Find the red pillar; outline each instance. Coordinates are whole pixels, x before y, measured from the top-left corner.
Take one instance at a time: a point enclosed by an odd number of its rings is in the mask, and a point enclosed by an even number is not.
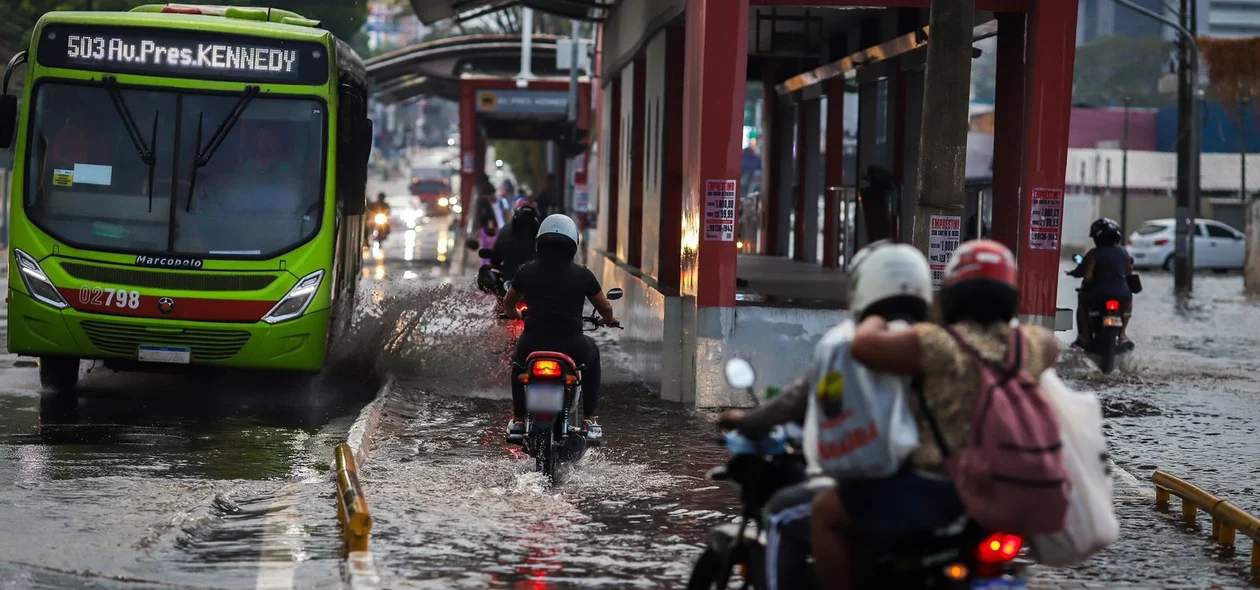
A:
[[[741,126],[746,89],[748,0],[689,0],[686,12],[687,38],[684,83],[684,156],[686,160],[684,191],[682,285],[683,294],[696,296],[697,307],[733,307],[735,303],[737,253],[732,224],[729,236],[706,233],[706,199],[706,189],[737,202],[738,186],[741,170]],[[733,194],[726,186],[735,183]],[[735,217],[729,220],[733,224],[739,215],[735,210]]]
[[[823,226],[823,237],[839,236],[839,199],[830,188],[844,185],[844,118],[845,84],[843,79],[833,79],[827,83],[827,125],[826,136],[825,173],[826,193]],[[823,250],[823,268],[838,268],[839,243],[834,240],[825,244]]]
[[[467,215],[471,219],[475,214],[475,194],[476,176],[475,171],[477,135],[475,99],[475,90],[469,81],[462,81],[460,88],[460,127],[461,177],[460,196]]]
[[[807,124],[805,118],[806,109],[804,103],[798,103],[797,114],[797,144],[795,156],[797,176],[796,180],[795,209],[795,214],[793,226],[793,259],[799,261],[805,261],[805,237],[806,233],[805,214],[807,210],[807,168],[806,163],[807,137]]]
[[[630,266],[638,268],[642,262],[643,184],[644,161],[646,129],[645,116],[646,106],[645,101],[646,59],[641,57],[634,60],[632,88],[632,105],[630,121],[630,141],[629,168],[626,172],[629,176],[629,197],[628,249],[624,259]]]
[[[779,145],[777,125],[786,123],[779,120],[779,99],[774,87],[777,82],[777,60],[770,58],[762,58],[763,101],[762,116],[763,125],[759,137],[762,159],[760,234],[759,252],[766,255],[781,256],[787,253],[778,251],[779,209],[778,179],[781,172],[781,163],[778,157]]]
[[[1025,73],[1024,60],[1026,15],[1022,13],[998,13],[997,59],[995,92],[993,174],[992,237],[1017,253],[1019,249],[1021,210],[1022,158],[1021,154],[1024,143],[1024,109]]]
[[[675,82],[684,78],[686,29],[681,27],[666,28],[666,77],[667,83],[664,90],[663,137],[663,159],[664,177],[661,186],[662,207],[660,216],[661,230],[659,234],[660,243],[659,282],[663,290],[668,293],[677,293],[680,281],[680,258],[684,184],[683,147],[683,116],[684,94],[682,85]]]
[[[1047,216],[1061,220],[1069,132],[1078,4],[1077,0],[1039,0],[1028,17],[1026,63],[1028,68],[1025,91],[1023,170],[1024,183],[1022,195],[1029,206],[1021,208],[1019,251],[1021,305],[1020,314],[1028,319],[1052,328],[1056,310],[1061,228],[1057,226],[1036,228],[1031,223],[1035,208],[1040,208],[1043,221]],[[1036,239],[1035,233],[1041,234],[1043,239]]]

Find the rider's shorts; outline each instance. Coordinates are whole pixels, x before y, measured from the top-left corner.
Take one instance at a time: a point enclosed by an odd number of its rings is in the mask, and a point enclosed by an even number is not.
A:
[[[954,522],[966,511],[950,479],[906,469],[882,479],[844,480],[836,487],[844,508],[857,530],[864,538],[874,542],[892,542],[946,526]]]

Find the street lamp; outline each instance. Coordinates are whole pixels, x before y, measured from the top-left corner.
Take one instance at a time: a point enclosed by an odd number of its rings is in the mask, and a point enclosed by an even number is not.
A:
[[[1123,98],[1124,112],[1123,137],[1122,140],[1122,176],[1121,199],[1121,218],[1120,223],[1122,236],[1127,236],[1127,215],[1128,193],[1127,177],[1129,142],[1129,118],[1131,99],[1130,95]]]

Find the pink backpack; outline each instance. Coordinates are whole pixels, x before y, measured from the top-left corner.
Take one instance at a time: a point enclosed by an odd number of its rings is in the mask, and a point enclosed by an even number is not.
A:
[[[946,460],[946,467],[965,507],[973,519],[986,529],[1025,536],[1058,532],[1064,528],[1069,502],[1068,490],[1070,483],[1064,466],[1059,426],[1053,409],[1043,398],[1038,384],[1027,370],[1021,331],[1012,326],[1007,359],[1001,366],[984,358],[953,329],[948,330],[962,348],[976,360],[979,377],[979,386],[968,445],[960,453],[952,456],[933,416],[924,403],[924,413]]]

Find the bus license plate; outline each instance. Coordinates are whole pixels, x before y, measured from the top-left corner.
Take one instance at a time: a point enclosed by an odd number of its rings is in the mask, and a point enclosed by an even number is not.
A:
[[[1122,327],[1123,323],[1122,318],[1113,316],[1105,316],[1103,319],[1103,325],[1107,327]]]
[[[972,590],[1027,590],[1027,584],[1021,579],[1005,577],[1003,578],[983,578],[977,579],[972,582]]]
[[[564,407],[564,389],[562,385],[554,384],[539,384],[526,386],[526,402],[527,408],[530,412],[559,413]]]
[[[138,353],[138,360],[145,362],[180,364],[189,364],[191,359],[191,348],[182,347],[146,346],[141,344]]]

